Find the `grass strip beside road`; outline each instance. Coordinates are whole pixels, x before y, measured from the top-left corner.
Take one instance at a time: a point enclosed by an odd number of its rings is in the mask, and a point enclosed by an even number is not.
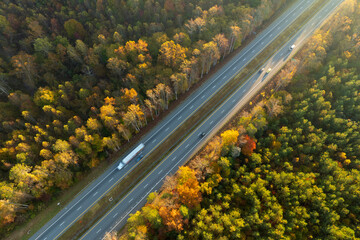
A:
[[[132,146],[130,144],[126,149],[124,148],[119,152],[112,155],[110,159],[102,163],[88,174],[80,179],[69,189],[64,190],[59,196],[53,199],[50,205],[49,205],[43,210],[33,218],[26,223],[20,226],[16,227],[12,234],[7,239],[19,239],[24,240],[29,238],[32,234],[40,229],[44,224],[50,220],[61,210],[62,206],[64,206],[68,203],[73,199],[75,195],[79,194],[91,181],[99,176],[107,169],[109,164],[110,164],[116,160],[125,152]],[[280,9],[272,16],[273,19],[278,17],[290,7],[297,1],[292,1]],[[268,19],[268,22],[266,22],[260,27],[263,29],[267,27],[271,23]],[[61,206],[57,206],[57,202],[61,202]],[[27,231],[31,228],[31,232]],[[222,63],[218,64],[221,65]]]
[[[163,158],[195,128],[215,109],[222,103],[237,89],[245,82],[245,80],[258,70],[258,68],[262,65],[286,42],[324,5],[327,2],[323,0],[318,0],[313,6],[302,15],[291,25],[284,31],[268,46],[243,69],[228,83],[200,108],[177,129],[146,158],[139,164],[116,186],[99,201],[79,220],[62,235],[59,239],[70,239],[82,235],[91,225],[97,221],[123,197],[144,177],[157,165],[163,160]],[[109,197],[114,200],[109,202]]]
[[[259,70],[260,66],[262,66],[267,60],[271,58],[272,55],[282,47],[284,43],[290,40],[294,35],[294,34],[302,28],[310,18],[314,16],[327,2],[326,0],[317,0],[317,2],[313,4],[314,5],[298,18],[296,19],[294,23],[287,28],[269,45],[260,53],[244,68],[233,78],[238,79],[243,79],[249,77]]]

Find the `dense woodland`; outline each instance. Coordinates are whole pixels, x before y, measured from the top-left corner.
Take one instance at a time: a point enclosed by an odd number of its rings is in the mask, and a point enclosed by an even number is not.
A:
[[[341,14],[335,15],[279,73],[270,87],[259,95],[256,104],[251,102],[247,111],[241,112],[225,131],[211,139],[201,152],[189,162],[187,166],[180,167],[176,175],[166,178],[160,192],[150,194],[144,207],[129,218],[125,235],[118,237],[116,233],[109,233],[106,239],[223,239],[360,239],[360,68],[358,56],[360,51],[360,1],[350,0],[342,9]]]
[[[164,0],[45,0],[2,0],[0,4],[0,191],[0,235],[9,231],[45,207],[47,202],[60,191],[69,187],[85,172],[96,166],[110,155],[118,150],[147,124],[168,108],[169,102],[175,100],[206,74],[215,65],[240,45],[265,20],[269,19],[276,10],[293,0]]]

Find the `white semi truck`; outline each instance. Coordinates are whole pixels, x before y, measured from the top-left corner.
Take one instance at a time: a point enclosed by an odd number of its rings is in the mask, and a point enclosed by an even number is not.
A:
[[[121,170],[124,166],[138,155],[144,149],[145,145],[142,143],[141,143],[121,161],[117,168],[119,170]],[[140,160],[143,156],[141,153],[136,160]]]

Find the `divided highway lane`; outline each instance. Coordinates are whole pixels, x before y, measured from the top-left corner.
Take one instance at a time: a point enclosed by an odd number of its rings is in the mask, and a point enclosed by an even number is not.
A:
[[[164,178],[169,174],[175,173],[179,166],[183,165],[192,154],[204,143],[204,139],[200,138],[202,133],[206,133],[208,137],[236,112],[251,94],[259,90],[286,62],[305,42],[312,34],[333,11],[336,7],[342,3],[342,0],[331,0],[313,17],[278,51],[269,59],[265,65],[266,69],[270,67],[273,70],[268,74],[265,72],[257,72],[254,74],[220,106],[177,147],[130,192],[86,233],[79,239],[102,239],[105,233],[124,226],[129,214],[135,212],[143,206],[149,193],[158,190],[161,186]],[[294,50],[289,50],[289,47],[293,44],[297,45]]]
[[[143,151],[145,158],[174,131],[180,125],[187,119],[210,98],[238,72],[259,53],[268,45],[286,28],[294,21],[308,8],[316,1],[314,0],[300,0],[277,19],[266,29],[261,33],[227,64],[218,71],[205,83],[186,100],[180,105],[143,138],[143,143],[145,143],[145,147]],[[105,173],[91,183],[51,220],[30,238],[34,240],[44,239],[42,240],[56,239],[60,236],[84,214],[114,186],[119,183],[126,174],[136,165],[136,161],[131,162],[119,172],[116,168],[120,160],[111,166]]]

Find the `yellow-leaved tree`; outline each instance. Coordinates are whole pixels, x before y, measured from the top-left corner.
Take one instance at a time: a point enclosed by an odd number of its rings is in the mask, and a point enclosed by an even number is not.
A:
[[[226,130],[228,131],[224,131],[221,135],[222,141],[222,145],[226,147],[227,146],[235,145],[236,144],[238,139],[239,133],[237,130]]]

